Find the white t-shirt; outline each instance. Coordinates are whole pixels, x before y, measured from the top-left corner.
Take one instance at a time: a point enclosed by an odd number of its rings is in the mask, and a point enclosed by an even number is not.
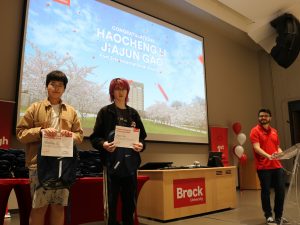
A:
[[[61,105],[59,104],[55,105],[52,105],[51,120],[50,128],[51,127],[57,129],[59,132],[60,130],[60,119]]]

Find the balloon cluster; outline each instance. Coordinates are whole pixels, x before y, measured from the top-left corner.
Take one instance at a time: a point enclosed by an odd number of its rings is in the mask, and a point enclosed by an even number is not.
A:
[[[245,143],[246,139],[246,135],[243,133],[241,131],[242,128],[240,123],[239,122],[235,122],[232,126],[232,128],[234,132],[237,136],[238,145],[233,146],[233,154],[238,158],[240,163],[243,164],[245,164],[247,160],[247,157],[245,153],[244,154],[244,149],[242,145]]]

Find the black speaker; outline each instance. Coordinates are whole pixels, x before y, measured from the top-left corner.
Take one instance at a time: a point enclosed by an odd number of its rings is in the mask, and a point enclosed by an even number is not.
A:
[[[296,17],[291,14],[286,13],[275,19],[270,22],[271,26],[275,28],[278,34],[276,41],[276,45],[271,49],[271,55],[276,62],[281,66],[285,68],[289,67],[293,63],[297,57],[299,53],[300,49],[300,24]]]

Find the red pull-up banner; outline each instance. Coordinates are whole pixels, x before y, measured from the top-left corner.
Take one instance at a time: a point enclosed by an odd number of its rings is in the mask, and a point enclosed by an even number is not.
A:
[[[8,149],[10,145],[11,139],[12,130],[14,111],[14,102],[0,100],[0,148],[4,149]]]
[[[222,152],[222,161],[224,166],[229,166],[228,155],[228,128],[220,127],[210,127],[210,137],[211,147],[211,151],[216,152]]]

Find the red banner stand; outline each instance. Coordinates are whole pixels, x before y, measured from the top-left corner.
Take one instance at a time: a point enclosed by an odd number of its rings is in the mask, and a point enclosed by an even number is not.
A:
[[[0,148],[4,149],[8,149],[10,144],[11,138],[12,129],[14,110],[14,102],[8,101],[0,100],[0,109],[1,107],[0,114],[0,125],[1,123],[0,130]],[[6,218],[10,218],[11,216],[8,210],[8,207],[6,207],[5,219]]]
[[[0,148],[4,149],[8,149],[10,144],[11,138],[13,121],[14,111],[14,102],[8,101],[0,100],[0,125],[1,123],[0,130]]]
[[[222,127],[210,127],[210,132],[211,150],[213,152],[222,152],[222,161],[224,166],[229,166],[228,153],[228,128]]]

